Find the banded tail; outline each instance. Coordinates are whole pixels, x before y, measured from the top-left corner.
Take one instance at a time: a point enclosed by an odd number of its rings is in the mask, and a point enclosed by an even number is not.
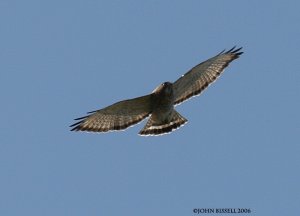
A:
[[[182,116],[175,110],[173,110],[168,119],[167,119],[163,121],[159,119],[161,118],[156,118],[157,116],[153,113],[145,126],[139,133],[139,135],[146,136],[153,136],[162,135],[166,133],[168,133],[176,129],[185,124],[188,120],[186,119]]]

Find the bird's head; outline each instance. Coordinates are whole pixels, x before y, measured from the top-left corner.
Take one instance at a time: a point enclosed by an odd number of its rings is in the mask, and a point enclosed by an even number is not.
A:
[[[173,84],[170,82],[165,82],[161,84],[156,88],[154,90],[152,93],[159,94],[172,95],[173,93]]]
[[[162,85],[162,91],[166,94],[172,94],[173,92],[173,84],[170,82],[164,82]]]

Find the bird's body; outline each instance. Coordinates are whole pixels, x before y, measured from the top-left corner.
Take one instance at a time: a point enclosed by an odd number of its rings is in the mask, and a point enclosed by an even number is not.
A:
[[[169,121],[171,112],[173,111],[174,107],[174,95],[172,85],[172,83],[168,82],[166,82],[162,84],[153,92],[153,104],[152,117],[154,115],[162,121],[162,122]]]
[[[151,116],[144,128],[140,131],[139,135],[152,135],[156,134],[158,135],[170,132],[174,129],[176,129],[188,121],[179,114],[179,113],[174,110],[174,102],[175,98],[174,95],[173,84],[169,82],[165,82],[157,87],[152,94],[152,102],[153,106],[151,112]]]
[[[132,99],[121,101],[102,109],[96,111],[90,112],[90,115],[76,119],[80,121],[70,126],[72,131],[82,131],[103,132],[126,129],[126,128],[139,122],[150,115],[150,117],[146,125],[139,133],[141,135],[159,135],[168,133],[186,123],[188,120],[181,116],[173,107],[192,97],[198,95],[210,84],[217,79],[224,69],[229,63],[240,56],[243,52],[239,52],[241,48],[237,49],[232,48],[232,49],[226,52],[223,51],[216,56],[196,66],[186,73],[173,83],[169,82],[165,82],[158,86],[151,94]]]

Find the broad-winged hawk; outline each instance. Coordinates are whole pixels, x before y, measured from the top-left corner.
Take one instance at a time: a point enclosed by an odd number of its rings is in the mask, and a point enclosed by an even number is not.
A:
[[[149,116],[150,117],[147,123],[139,133],[141,135],[161,135],[172,131],[185,124],[188,121],[174,109],[174,106],[190,98],[199,94],[214,81],[218,78],[231,61],[238,58],[243,52],[240,52],[241,48],[235,49],[235,47],[227,51],[223,51],[217,55],[197,65],[173,83],[169,82],[165,82],[158,86],[151,94],[137,98],[121,101],[102,109],[87,113],[90,115],[75,119],[79,121],[71,126],[73,131],[107,132],[110,131],[121,130],[137,123]]]

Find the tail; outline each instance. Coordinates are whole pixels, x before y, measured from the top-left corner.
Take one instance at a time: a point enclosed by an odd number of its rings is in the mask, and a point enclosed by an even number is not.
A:
[[[183,125],[187,122],[187,119],[186,119],[177,112],[178,111],[173,110],[168,119],[163,121],[158,118],[153,113],[152,115],[145,126],[139,133],[139,135],[146,136],[155,136],[160,135],[171,132],[171,131],[176,129]]]

